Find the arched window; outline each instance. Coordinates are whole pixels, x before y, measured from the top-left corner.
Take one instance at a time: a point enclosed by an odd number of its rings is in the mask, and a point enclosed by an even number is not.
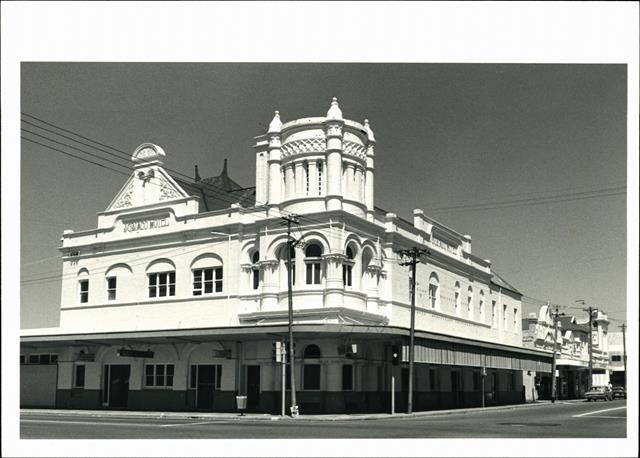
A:
[[[295,272],[295,262],[296,252],[294,248],[285,244],[279,249],[279,257],[281,261],[281,265],[285,269],[281,277],[286,288],[287,282],[288,269],[287,250],[287,245],[290,252],[291,263],[290,268],[291,273],[292,285],[295,285],[295,281],[296,277]]]
[[[148,283],[148,294],[149,298],[163,297],[170,296],[175,296],[175,286],[176,278],[175,265],[170,260],[164,259],[161,259],[154,261],[147,267]]]
[[[429,303],[432,309],[435,309],[439,307],[439,281],[437,275],[434,273],[432,273],[429,279],[429,285],[428,289],[429,295]]]
[[[456,314],[458,315],[460,314],[461,304],[461,290],[459,282],[455,282],[455,295],[454,299],[455,309]]]
[[[320,348],[316,345],[315,344],[311,344],[306,347],[304,351],[304,357],[305,359],[312,358],[320,358],[321,356],[321,352]]]
[[[479,309],[480,321],[484,323],[485,317],[485,302],[484,291],[481,290],[480,292]]]
[[[322,250],[321,246],[315,243],[313,243],[306,247],[305,253],[306,275],[306,284],[310,285],[315,284],[319,285],[321,282],[321,262]]]
[[[223,292],[223,271],[222,260],[216,255],[210,253],[197,257],[191,266],[193,282],[192,289],[193,296],[200,296]]]
[[[321,353],[320,349],[317,345],[311,344],[306,347],[303,354],[305,360],[303,368],[303,390],[320,390],[321,370],[321,366],[318,361],[307,362],[310,360],[321,358]]]
[[[344,286],[348,286],[349,287],[353,286],[353,274],[354,258],[354,254],[352,248],[348,246],[345,253],[346,255],[346,259],[343,263],[343,282]]]
[[[472,287],[469,287],[468,290],[467,304],[468,318],[472,320],[474,316],[473,309],[473,292]]]
[[[310,191],[310,186],[309,167],[309,163],[305,161],[303,164],[304,173],[305,177],[305,195],[309,195]]]
[[[259,251],[255,251],[252,256],[251,261],[252,259],[252,286],[253,290],[257,290],[259,288],[260,276],[260,269],[258,264],[260,257]]]
[[[317,168],[317,176],[318,194],[322,196],[323,184],[323,163],[322,161],[318,161],[316,166]]]
[[[78,295],[80,303],[89,303],[89,272],[86,268],[82,268],[78,273]]]

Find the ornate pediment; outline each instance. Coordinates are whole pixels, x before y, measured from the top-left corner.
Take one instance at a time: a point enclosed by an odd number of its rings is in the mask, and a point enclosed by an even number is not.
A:
[[[189,196],[160,166],[155,165],[141,168],[137,168],[129,179],[108,207],[107,211],[126,209],[162,202],[185,198]]]
[[[137,147],[132,156],[132,161],[137,164],[145,163],[156,162],[162,163],[166,155],[164,151],[160,146],[150,143],[144,143]]]

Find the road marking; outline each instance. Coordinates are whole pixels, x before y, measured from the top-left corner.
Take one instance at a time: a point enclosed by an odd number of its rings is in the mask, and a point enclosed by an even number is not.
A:
[[[219,419],[218,421],[210,421],[196,422],[188,423],[170,424],[166,424],[160,425],[158,426],[165,427],[186,426],[196,425],[209,424],[213,424],[220,423]]]
[[[68,424],[75,424],[98,425],[104,425],[127,426],[147,426],[152,427],[163,426],[161,425],[154,424],[134,423],[117,422],[91,421],[83,421],[61,420],[46,420],[24,419],[20,419],[21,423],[45,423]]]
[[[573,415],[573,417],[580,417],[587,416],[599,413],[611,411],[615,410],[626,409],[626,406],[620,406],[622,407],[618,407],[606,409],[590,412],[583,413],[581,414]]]
[[[592,418],[599,418],[616,419],[626,419],[626,416],[618,416],[620,417],[614,416],[608,416],[598,415],[596,416],[592,416]]]

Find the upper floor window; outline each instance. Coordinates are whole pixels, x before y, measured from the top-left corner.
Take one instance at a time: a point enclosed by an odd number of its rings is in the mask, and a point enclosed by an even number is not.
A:
[[[485,322],[485,302],[484,291],[480,291],[479,308],[479,318],[481,322]]]
[[[306,277],[306,284],[321,284],[321,264],[322,248],[317,244],[310,244],[305,251]]]
[[[431,308],[434,309],[438,308],[439,302],[439,281],[437,275],[434,273],[432,273],[429,280],[429,285],[428,289],[429,295],[429,303]]]
[[[507,306],[505,303],[503,306],[503,329],[507,330]]]
[[[212,268],[193,269],[193,296],[199,296],[205,294],[211,294],[215,292],[223,292],[223,267],[210,267]]]
[[[58,360],[58,354],[30,354],[28,358],[28,364],[39,364],[41,365],[56,364]]]
[[[175,272],[162,272],[158,273],[152,273],[148,275],[148,290],[150,298],[171,296],[175,296]]]
[[[621,362],[622,360],[622,356],[620,355],[611,355],[611,361],[614,362]]]
[[[318,160],[317,164],[318,190],[318,194],[322,196],[323,182],[323,162]]]
[[[454,302],[456,314],[460,314],[461,306],[461,291],[460,284],[456,281],[455,287],[455,291]]]
[[[108,277],[107,280],[107,300],[111,301],[116,300],[116,293],[117,277]]]
[[[308,162],[304,162],[303,165],[305,180],[305,195],[309,195],[310,189],[309,165],[309,163]]]
[[[284,266],[284,275],[281,276],[286,288],[287,282],[287,277],[290,273],[291,276],[291,284],[295,286],[296,279],[295,270],[295,266],[296,250],[291,246],[284,244],[280,250],[280,258],[283,263],[282,266]],[[289,249],[290,265],[288,264],[287,249]]]
[[[352,249],[349,245],[346,249],[346,259],[343,264],[343,281],[344,285],[349,287],[353,286],[353,274],[354,258],[354,254]]]
[[[79,280],[79,299],[80,303],[88,303],[89,293],[89,279]]]
[[[260,257],[259,251],[256,251],[252,256],[252,289],[256,291],[259,287],[260,277],[260,269],[258,264]]]
[[[491,319],[492,327],[496,327],[497,325],[497,319],[496,312],[497,314],[496,305],[496,301],[492,301],[492,314]]]
[[[467,304],[468,319],[472,320],[474,319],[473,302],[473,291],[471,287],[469,287],[468,291]]]
[[[513,317],[513,323],[514,333],[518,334],[518,329],[519,327],[517,323],[518,323],[518,309],[516,308],[514,308]]]

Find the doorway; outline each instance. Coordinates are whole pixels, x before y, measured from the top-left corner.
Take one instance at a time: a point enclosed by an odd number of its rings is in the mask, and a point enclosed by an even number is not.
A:
[[[459,407],[461,402],[461,393],[460,372],[452,369],[451,374],[451,383],[452,401],[453,407]]]
[[[191,370],[192,384],[195,384],[196,392],[196,409],[201,410],[213,410],[215,398],[215,391],[220,388],[221,370],[221,365],[201,364],[191,365]]]
[[[110,408],[126,408],[128,403],[128,399],[130,372],[130,365],[104,365],[103,403]]]
[[[260,403],[260,365],[248,365],[247,368],[247,410],[258,410]]]

